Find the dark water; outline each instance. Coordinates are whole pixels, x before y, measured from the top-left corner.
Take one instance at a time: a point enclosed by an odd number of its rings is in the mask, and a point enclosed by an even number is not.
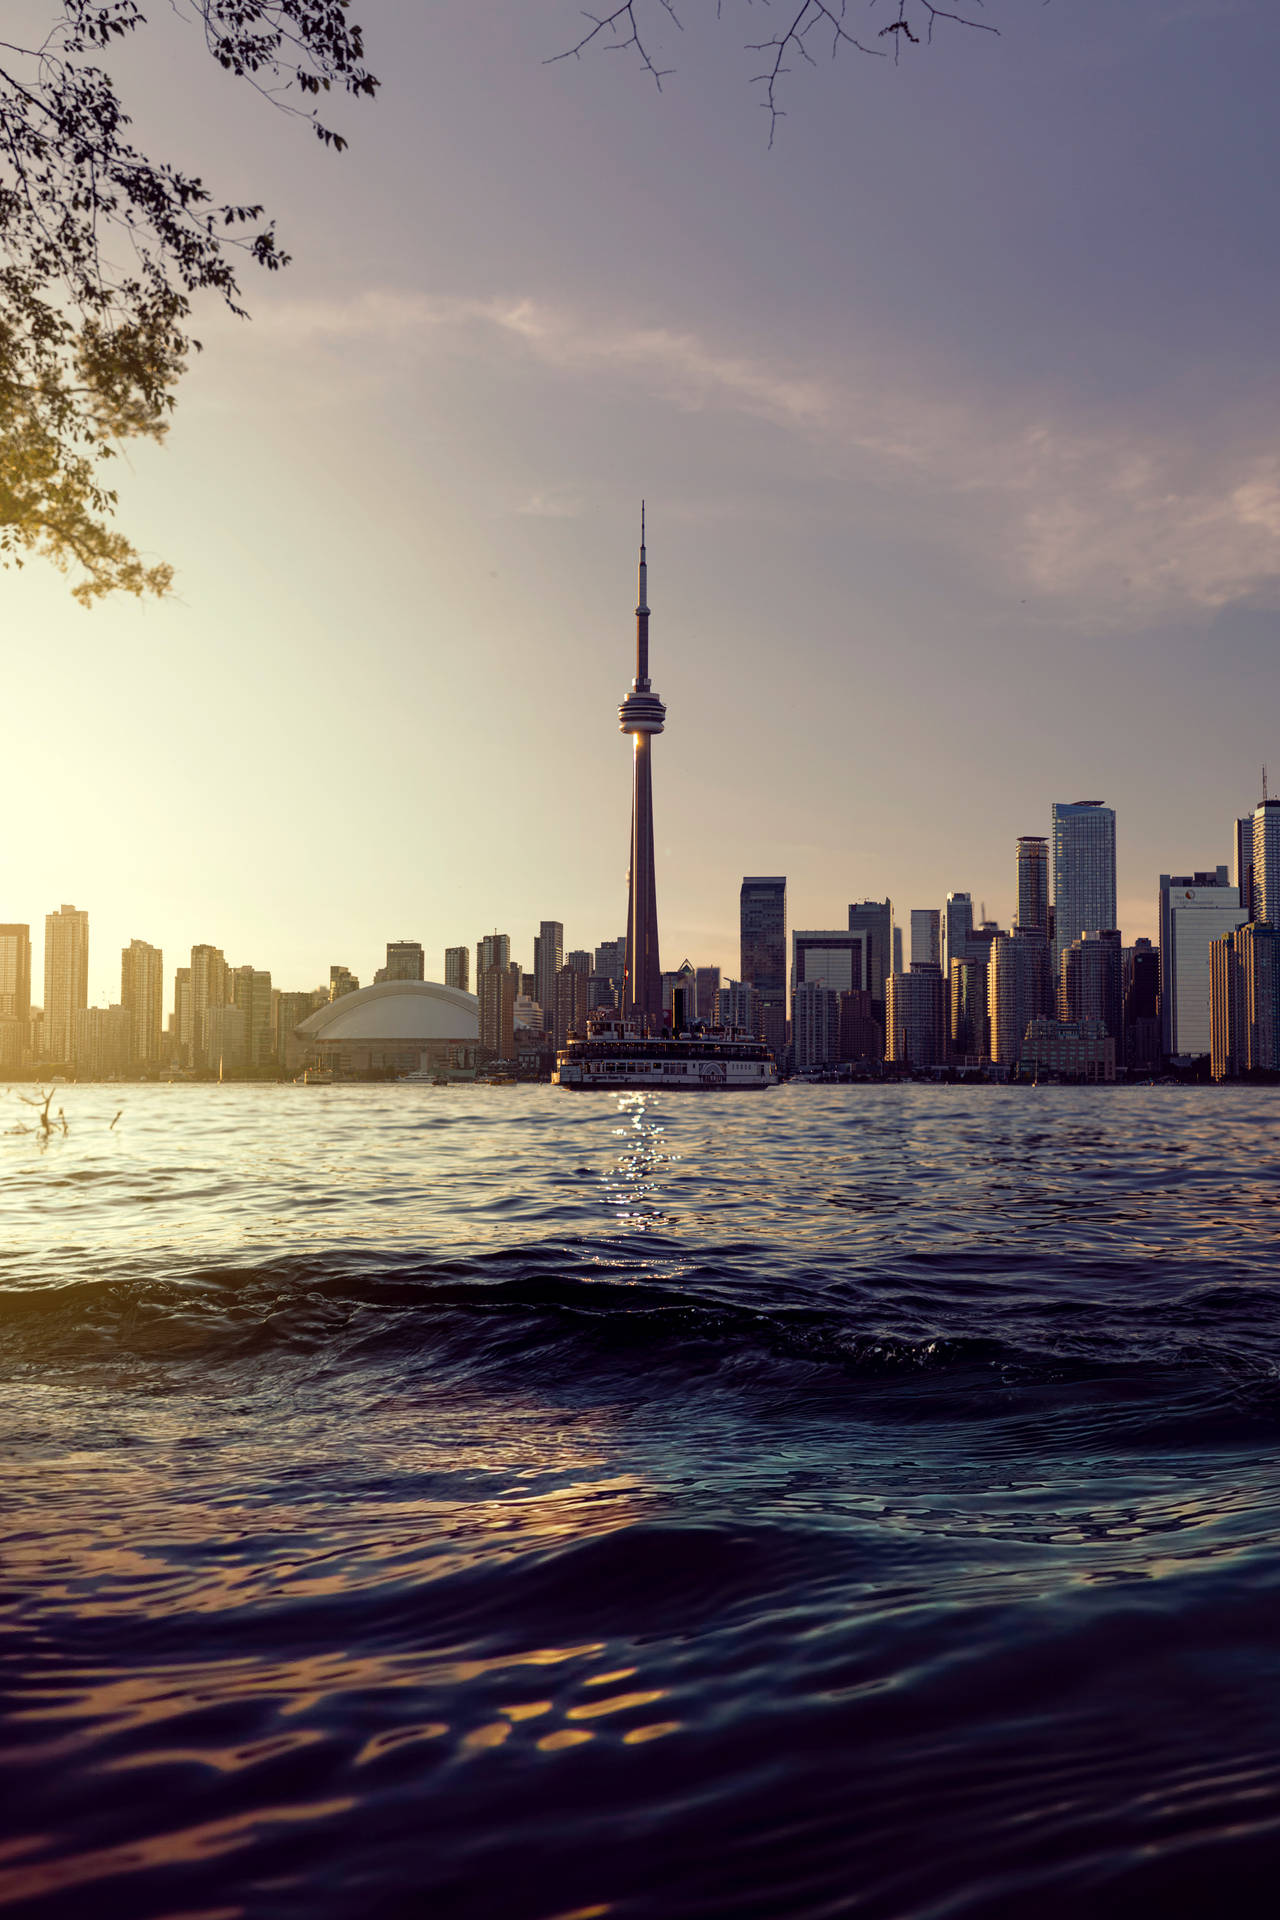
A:
[[[1272,1910],[1280,1855],[1280,1193],[1274,1092],[788,1089],[741,1099],[575,1096],[550,1090],[310,1089],[66,1088],[66,1138],[0,1137],[0,1899],[41,1915],[201,1916],[728,1917],[1230,1914]],[[8,1095],[0,1126],[31,1117]]]

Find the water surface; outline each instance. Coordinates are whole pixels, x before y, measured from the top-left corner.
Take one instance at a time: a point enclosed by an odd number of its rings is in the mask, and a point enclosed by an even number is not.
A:
[[[0,1100],[0,1900],[44,1916],[450,1916],[507,1920],[1054,1915],[1252,1912],[1280,1854],[1280,1277],[1273,1091],[788,1088],[738,1099],[506,1089],[72,1086],[59,1091],[69,1128],[42,1148],[14,1092]]]

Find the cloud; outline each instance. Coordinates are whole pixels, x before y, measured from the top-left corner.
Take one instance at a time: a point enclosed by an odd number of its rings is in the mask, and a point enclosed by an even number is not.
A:
[[[804,366],[785,356],[725,351],[689,330],[603,321],[530,298],[438,297],[373,290],[348,303],[311,303],[274,309],[265,331],[319,347],[376,342],[387,354],[521,354],[536,365],[589,381],[628,382],[679,411],[746,415],[811,443],[827,471],[875,485],[910,506],[921,539],[934,535],[962,545],[975,565],[1010,592],[1052,600],[1055,618],[1073,613],[1083,621],[1144,621],[1160,614],[1251,600],[1280,601],[1280,462],[1272,452],[1280,425],[1273,406],[1260,407],[1247,441],[1237,429],[1170,419],[1145,421],[1016,390],[957,389],[943,368],[894,377],[874,355],[832,366]],[[565,518],[581,510],[581,499],[569,488],[535,491],[517,512]]]

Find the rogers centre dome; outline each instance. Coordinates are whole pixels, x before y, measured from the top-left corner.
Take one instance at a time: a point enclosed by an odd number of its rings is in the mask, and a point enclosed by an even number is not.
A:
[[[348,1073],[376,1075],[408,1071],[452,1060],[461,1065],[479,1039],[478,999],[470,993],[438,983],[422,981],[388,981],[345,994],[309,1015],[294,1031],[299,1040],[310,1042],[318,1059]]]

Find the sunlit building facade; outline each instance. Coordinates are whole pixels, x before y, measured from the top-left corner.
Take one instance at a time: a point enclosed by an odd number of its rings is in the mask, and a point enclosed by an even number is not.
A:
[[[76,1014],[87,1007],[89,939],[88,911],[64,903],[56,912],[49,913],[45,918],[43,1054],[47,1064],[68,1064],[72,1059]]]
[[[1093,800],[1052,804],[1052,846],[1054,925],[1052,971],[1055,980],[1060,974],[1062,950],[1083,933],[1114,928],[1117,924],[1116,877],[1116,816],[1112,808]]]
[[[121,1005],[128,1014],[130,1025],[129,1064],[138,1071],[156,1067],[161,1062],[163,1047],[163,955],[161,950],[144,941],[134,939],[121,955]]]
[[[1168,1058],[1197,1058],[1211,1054],[1210,995],[1210,951],[1213,941],[1231,933],[1247,919],[1236,888],[1228,882],[1226,865],[1182,875],[1161,874],[1159,882],[1159,903],[1162,1047]]]

